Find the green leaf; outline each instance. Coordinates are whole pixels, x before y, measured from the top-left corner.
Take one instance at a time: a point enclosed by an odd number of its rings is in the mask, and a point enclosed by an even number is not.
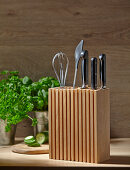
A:
[[[33,98],[31,95],[31,87],[30,82],[31,84],[32,80],[26,76],[23,79],[19,78],[18,73],[17,71],[12,71],[9,76],[4,79],[0,81],[0,118],[4,120],[6,120],[7,124],[5,130],[8,131],[11,129],[11,125],[14,125],[22,121],[23,120],[28,118],[28,113],[33,110],[34,106],[33,102]],[[33,121],[32,117],[31,120]],[[3,73],[4,74],[8,72]]]
[[[22,81],[24,85],[28,85],[32,83],[32,80],[27,76],[25,76],[22,80]]]
[[[44,98],[46,97],[46,92],[43,88],[41,91]]]
[[[10,71],[9,73],[12,75],[18,75],[19,73],[19,71]]]
[[[5,75],[9,73],[9,71],[7,70],[3,70],[5,71],[0,72],[1,75]]]
[[[42,78],[38,81],[42,84],[45,84],[47,85],[52,82],[51,81],[49,78],[49,77],[44,77]]]
[[[38,97],[41,97],[42,99],[43,95],[41,88],[38,92]]]
[[[38,102],[38,96],[35,96],[32,98],[33,102]]]
[[[35,126],[37,123],[37,119],[35,117],[32,121],[32,126]]]
[[[45,77],[41,78],[38,82],[32,82],[32,80],[27,76],[23,77],[25,78],[20,78],[17,71],[13,71],[9,72],[8,71],[4,71],[3,74],[7,74],[9,73],[9,76],[5,76],[5,79],[1,80],[0,83],[0,119],[6,120],[7,124],[6,129],[7,132],[11,129],[11,125],[14,125],[20,122],[25,119],[29,118],[32,120],[32,124],[34,125],[36,124],[36,120],[30,117],[29,117],[28,113],[33,110],[47,110],[48,108],[48,88],[52,87],[59,86],[59,83],[55,78],[51,77]]]
[[[42,85],[42,89],[44,89],[46,91],[48,91],[48,86],[44,84]]]
[[[52,80],[52,84],[53,82],[55,87],[59,87],[60,85],[58,81],[59,80]]]
[[[9,132],[11,129],[11,125],[7,124],[9,125],[6,125],[5,130],[7,132]]]
[[[39,98],[38,101],[37,106],[38,110],[42,110],[42,109],[44,105],[44,101],[43,100]]]

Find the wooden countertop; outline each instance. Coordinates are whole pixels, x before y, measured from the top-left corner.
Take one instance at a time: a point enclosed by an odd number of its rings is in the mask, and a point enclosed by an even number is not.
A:
[[[23,154],[13,153],[11,150],[11,146],[0,146],[0,166],[40,166],[76,166],[95,167],[125,167],[130,167],[130,138],[118,138],[114,139],[111,139],[110,156],[111,154],[110,160],[104,162],[100,164],[94,164],[78,162],[70,161],[53,160],[49,159],[49,155],[47,154],[31,155],[27,155]],[[21,142],[21,139],[16,139],[17,144],[18,143]]]

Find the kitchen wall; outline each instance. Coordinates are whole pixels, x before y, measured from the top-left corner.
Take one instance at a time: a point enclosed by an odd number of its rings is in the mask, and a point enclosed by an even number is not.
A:
[[[37,80],[43,76],[55,76],[51,64],[52,58],[56,52],[62,51],[68,55],[70,62],[67,80],[67,85],[72,85],[74,73],[74,51],[76,46],[82,38],[85,41],[84,48],[88,49],[90,57],[97,57],[101,53],[107,53],[107,87],[110,87],[111,91],[110,98],[111,96],[111,137],[130,137],[130,11],[130,0],[99,0],[101,1],[93,0],[0,0],[0,70],[6,69],[13,70],[19,70],[22,76],[26,75],[30,76],[33,80]],[[18,125],[17,132],[17,136],[25,136],[32,133],[32,127],[30,127],[30,121],[25,121]],[[81,78],[80,71],[79,69],[77,84],[81,86]]]

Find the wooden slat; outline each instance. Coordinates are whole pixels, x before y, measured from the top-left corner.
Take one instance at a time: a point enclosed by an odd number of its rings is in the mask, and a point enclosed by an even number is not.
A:
[[[53,155],[52,158],[55,159],[56,157],[56,151],[55,153],[56,148],[55,150],[56,144],[56,120],[55,107],[55,89],[52,89],[52,139],[53,147],[52,148],[53,152],[52,150]]]
[[[95,163],[99,162],[98,161],[98,148],[97,144],[98,146],[97,142],[97,138],[99,134],[97,134],[97,127],[98,123],[102,123],[100,122],[98,122],[97,116],[98,112],[97,114],[98,110],[96,109],[98,109],[97,104],[98,104],[97,97],[97,91],[94,91],[94,141],[95,155]],[[100,109],[102,109],[101,107]],[[100,99],[101,101],[101,98]]]
[[[70,100],[71,102],[70,93],[70,89],[68,89],[67,92],[67,139],[68,153],[68,159],[66,160],[70,160],[71,156],[71,105]]]
[[[90,162],[91,160],[91,152],[90,147],[91,149],[90,136],[90,91],[88,90],[86,90],[86,112],[87,126],[87,162]]]
[[[87,131],[86,116],[86,93],[85,95],[86,89],[82,89],[82,111],[83,125],[83,162],[86,162],[87,160]]]
[[[60,155],[60,149],[59,151],[60,147],[60,125],[59,122],[60,124],[59,119],[60,121],[59,112],[59,91],[60,90],[56,89],[56,159],[58,159],[59,161]]]
[[[96,133],[97,139],[97,157],[96,162],[99,163],[110,158],[110,93],[109,89],[102,89],[94,92],[95,94],[95,101],[96,99],[95,107],[97,110],[97,114],[96,116],[97,120],[97,135]],[[96,112],[94,113],[96,114]]]
[[[75,90],[71,89],[71,160],[74,161],[75,159],[75,100],[74,102],[75,96],[74,91]]]
[[[53,155],[52,150],[53,152],[52,147],[52,137],[51,139],[52,135],[52,104],[51,93],[51,89],[49,89],[48,102],[49,100],[48,104],[48,108],[49,120],[49,157],[51,160],[52,157],[52,153]]]
[[[81,89],[78,89],[78,91],[79,95],[78,93],[79,99],[79,161],[82,162],[83,160],[83,126],[82,122],[83,124],[82,115],[82,96]]]
[[[63,130],[63,90],[61,89],[59,90],[60,92],[59,100],[60,104],[60,160],[63,160],[64,158],[64,138],[63,133],[64,135]]]
[[[79,103],[78,92],[76,88],[75,93],[75,161],[79,161]]]
[[[63,120],[64,134],[64,160],[67,160],[67,92],[64,88],[63,91]]]
[[[98,163],[103,161],[109,159],[110,155],[110,94],[109,89],[97,89],[99,90],[84,89],[76,88],[78,89],[69,88],[65,87],[64,89],[58,88],[53,89],[49,90],[49,100],[51,101],[48,106],[49,112],[49,120],[52,120],[49,126],[50,133],[51,137],[50,146],[50,158],[56,159],[60,159],[84,162],[93,163]]]
[[[90,138],[91,142],[90,140],[91,144],[91,163],[94,163],[94,107],[93,109],[94,105],[93,97],[94,95],[93,94],[93,90],[90,90]]]

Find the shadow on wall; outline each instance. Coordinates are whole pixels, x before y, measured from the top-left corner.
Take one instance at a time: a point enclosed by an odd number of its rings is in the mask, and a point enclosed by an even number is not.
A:
[[[123,165],[130,165],[130,156],[110,156],[110,159],[102,163],[105,164],[117,164],[120,165],[118,164]]]
[[[32,121],[29,119],[25,120],[24,120],[17,125],[16,132],[16,137],[24,137],[32,135],[34,135],[34,129],[33,131],[34,127],[32,125],[31,127]],[[30,116],[33,117],[33,113],[30,113]]]

